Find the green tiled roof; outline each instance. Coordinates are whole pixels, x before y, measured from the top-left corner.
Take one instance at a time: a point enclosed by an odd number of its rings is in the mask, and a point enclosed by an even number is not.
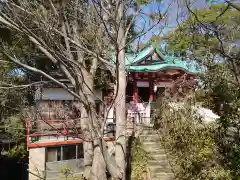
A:
[[[163,55],[159,49],[151,46],[149,46],[138,53],[136,54],[125,54],[125,62],[126,70],[130,72],[154,72],[167,69],[179,69],[184,71],[189,74],[198,74],[201,72],[199,66],[195,63],[191,61],[187,60],[182,60],[182,59],[178,57],[174,57],[166,55]],[[147,56],[151,55],[155,50],[158,54],[163,60],[162,62],[157,62],[150,65],[136,65],[136,63],[140,61],[145,59]],[[112,60],[115,61],[115,59]]]
[[[139,66],[128,66],[128,67],[127,71],[132,72],[154,72],[167,69],[176,69],[182,70],[189,74],[199,74],[200,72],[197,68],[191,65],[191,67],[189,67],[189,64],[185,63],[178,64],[166,63],[156,63],[156,64],[148,66],[149,65]]]

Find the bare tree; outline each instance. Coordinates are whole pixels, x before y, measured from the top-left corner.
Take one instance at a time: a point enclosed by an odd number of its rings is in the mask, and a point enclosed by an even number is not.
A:
[[[141,6],[134,1],[108,1],[92,0],[91,2],[82,0],[58,1],[41,1],[26,0],[17,2],[9,0],[1,2],[0,23],[9,29],[18,34],[20,38],[12,48],[3,43],[1,52],[12,62],[16,65],[27,70],[41,75],[66,90],[78,100],[82,105],[78,107],[81,114],[81,126],[84,136],[84,151],[85,177],[93,179],[106,179],[106,168],[110,173],[114,179],[124,179],[125,175],[126,137],[125,139],[126,117],[125,96],[126,82],[125,59],[125,47],[135,39],[133,38],[127,42],[127,38],[131,27],[134,23],[137,17],[141,15]],[[115,159],[112,158],[108,152],[103,137],[103,131],[107,116],[104,120],[100,120],[95,113],[94,92],[94,79],[98,68],[103,68],[109,70],[116,79],[116,95],[112,104],[116,109],[116,140]],[[43,54],[47,59],[50,62],[61,71],[73,87],[72,89],[54,77],[47,71],[41,69],[36,65],[42,62],[30,60],[30,63],[18,56],[14,48],[19,47],[22,40],[27,40],[29,47],[33,47],[34,54]],[[155,17],[153,23],[139,31],[135,38],[143,35],[157,25],[161,21],[164,16],[158,11],[159,16]],[[115,56],[116,61],[112,62],[111,53]],[[132,13],[130,22],[126,19]],[[25,50],[21,53],[27,53]]]

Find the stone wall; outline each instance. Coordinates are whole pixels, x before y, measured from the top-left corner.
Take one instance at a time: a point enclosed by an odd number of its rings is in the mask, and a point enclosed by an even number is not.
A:
[[[44,177],[45,165],[45,149],[44,147],[42,148],[35,148],[29,149],[29,180],[37,180],[41,179],[38,177]]]

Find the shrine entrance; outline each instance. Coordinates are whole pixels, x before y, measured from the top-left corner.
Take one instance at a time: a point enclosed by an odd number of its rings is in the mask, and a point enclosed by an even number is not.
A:
[[[175,82],[182,78],[185,81],[191,80],[197,78],[199,72],[196,66],[188,61],[178,57],[163,55],[158,48],[154,48],[152,45],[143,49],[136,54],[125,54],[125,62],[127,74],[126,101],[126,111],[127,117],[134,118],[136,123],[151,124],[151,104],[159,98],[164,95],[166,88],[172,88],[175,86]]]

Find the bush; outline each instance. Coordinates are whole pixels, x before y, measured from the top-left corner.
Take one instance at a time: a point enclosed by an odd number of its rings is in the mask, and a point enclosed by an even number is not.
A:
[[[203,124],[195,117],[191,108],[191,102],[195,102],[192,100],[186,100],[185,104],[188,105],[176,111],[172,110],[163,102],[162,103],[156,114],[156,118],[159,126],[159,130],[163,144],[168,151],[170,156],[172,157],[171,163],[177,179],[185,180],[196,180],[200,179],[213,180],[228,180],[232,179],[230,171],[224,164],[223,161],[224,157],[222,155],[219,151],[218,146],[216,139],[219,130],[219,126],[217,123],[211,124]]]
[[[150,157],[144,149],[143,150],[142,144],[139,138],[137,138],[134,140],[133,147],[132,165],[132,180],[146,180],[148,176],[148,161],[150,158]]]

